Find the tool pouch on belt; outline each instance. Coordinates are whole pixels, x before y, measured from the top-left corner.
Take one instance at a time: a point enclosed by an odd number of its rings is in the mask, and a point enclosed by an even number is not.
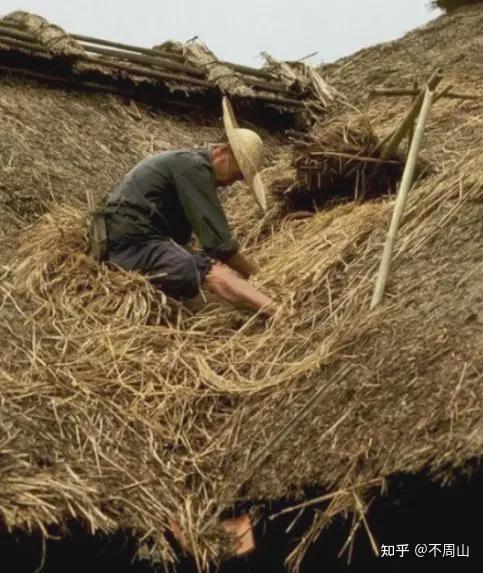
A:
[[[102,207],[95,209],[93,205],[92,197],[88,193],[88,203],[89,209],[86,218],[86,232],[85,236],[86,242],[85,252],[91,256],[95,260],[100,262],[106,259],[107,255],[107,233],[105,217]]]

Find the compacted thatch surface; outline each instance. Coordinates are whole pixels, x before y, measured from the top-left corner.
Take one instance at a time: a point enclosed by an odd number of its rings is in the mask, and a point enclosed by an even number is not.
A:
[[[253,505],[281,497],[303,500],[307,485],[331,493],[325,513],[316,513],[313,527],[290,558],[296,566],[306,546],[333,514],[352,510],[360,523],[369,500],[392,473],[425,471],[444,483],[483,453],[483,301],[482,297],[483,125],[481,100],[439,100],[432,113],[422,154],[433,170],[412,189],[384,306],[373,312],[368,311],[374,277],[393,203],[391,198],[366,203],[333,205],[306,218],[284,217],[275,195],[263,220],[241,184],[224,197],[228,217],[245,250],[259,262],[263,270],[254,282],[284,304],[283,311],[270,322],[227,306],[207,295],[184,306],[165,298],[136,274],[116,273],[95,265],[83,253],[84,190],[91,189],[100,197],[142,156],[174,146],[196,145],[220,137],[219,124],[149,113],[149,109],[109,97],[64,92],[13,79],[2,79],[0,86],[2,232],[6,250],[2,253],[0,383],[0,516],[6,527],[39,528],[47,534],[51,526],[76,518],[95,530],[131,529],[154,558],[175,559],[167,536],[170,520],[179,520],[193,547],[199,568],[231,552],[213,517],[242,503]],[[483,11],[475,6],[444,17],[387,48],[378,46],[330,68],[335,87],[352,86],[364,94],[370,73],[379,81],[387,76],[379,68],[392,66],[394,80],[425,79],[435,61],[417,65],[409,52],[414,43],[430,41],[446,65],[446,80],[481,94],[483,75],[471,28]],[[359,104],[381,137],[393,128],[408,102],[360,99]],[[271,166],[266,172],[267,182],[289,181],[288,146],[267,136]],[[293,424],[299,411],[322,386],[324,391],[302,424]],[[450,43],[456,25],[462,41]],[[276,439],[289,427],[284,440]]]

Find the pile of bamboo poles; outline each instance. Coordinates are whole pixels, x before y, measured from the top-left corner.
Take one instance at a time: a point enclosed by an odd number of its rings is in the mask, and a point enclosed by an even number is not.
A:
[[[280,193],[288,211],[313,210],[335,200],[360,200],[386,194],[394,190],[401,173],[402,162],[396,153],[383,160],[375,151],[381,142],[363,116],[357,114],[331,119],[317,126],[311,135],[302,140],[294,140],[292,163],[295,173],[295,181]]]
[[[437,67],[428,78],[423,89],[418,89],[417,84],[410,88],[377,88],[371,91],[372,95],[387,96],[412,96],[413,99],[406,113],[393,130],[383,139],[377,138],[369,126],[362,121],[357,125],[350,125],[342,121],[338,123],[331,120],[326,125],[322,125],[307,142],[296,142],[293,166],[296,170],[296,183],[283,192],[288,204],[289,210],[298,210],[298,204],[309,209],[309,203],[315,201],[316,205],[323,205],[326,201],[341,197],[345,198],[364,199],[386,194],[395,190],[403,168],[404,154],[400,148],[402,142],[406,137],[410,147],[415,130],[415,124],[422,106],[426,88],[432,92],[438,88],[434,101],[444,98],[470,100],[478,99],[478,94],[462,93],[453,90],[451,84],[439,89],[443,76],[443,70]]]

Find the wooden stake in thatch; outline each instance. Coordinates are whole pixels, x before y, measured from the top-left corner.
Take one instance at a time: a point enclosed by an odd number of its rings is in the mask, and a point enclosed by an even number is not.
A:
[[[423,104],[419,116],[403,174],[401,184],[397,196],[394,210],[386,240],[370,307],[372,309],[381,303],[384,293],[391,264],[395,241],[404,209],[408,192],[412,184],[418,155],[427,118],[433,99],[434,93],[428,86],[425,92]]]

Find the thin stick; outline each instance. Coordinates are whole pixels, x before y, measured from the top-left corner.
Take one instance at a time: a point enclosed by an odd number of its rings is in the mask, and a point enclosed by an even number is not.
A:
[[[88,189],[86,191],[86,199],[88,210],[91,211],[93,210],[95,206],[95,202],[92,194],[92,190]]]
[[[435,102],[442,98],[446,97],[446,96],[450,91],[452,87],[451,83],[450,85],[447,86],[439,92],[435,94],[434,102],[435,100]]]
[[[286,425],[252,456],[248,463],[248,471],[241,477],[240,482],[231,488],[223,495],[219,501],[218,508],[206,522],[201,530],[202,533],[212,527],[227,504],[231,502],[239,490],[243,487],[274,451],[277,446],[298,426],[303,422],[313,409],[317,406],[318,400],[329,386],[339,381],[353,369],[352,365],[348,364],[344,364],[331,378],[320,385],[317,389],[296,412]]]
[[[322,395],[326,388],[342,378],[353,368],[348,364],[342,366],[332,377],[318,388],[295,414],[285,427],[263,446],[251,459],[249,472],[244,481],[246,482],[274,451],[275,447],[279,446],[286,436],[290,434],[293,429],[300,425],[317,405],[318,398]]]
[[[302,57],[295,61],[300,62],[301,62],[318,54],[318,51],[316,51]]]
[[[276,513],[269,516],[269,520],[273,520],[281,515],[282,515],[320,503],[341,495],[351,495],[354,490],[375,485],[380,485],[382,481],[381,478],[375,478],[365,483],[360,484],[352,488],[342,489],[320,496],[311,499],[283,509]]]
[[[380,88],[375,88],[370,91],[370,95],[379,96],[417,96],[420,90],[414,89]],[[477,94],[469,94],[451,91],[447,90],[441,97],[452,99],[459,99],[476,100],[482,97]]]
[[[309,152],[309,156],[325,156],[342,157],[357,161],[366,162],[378,163],[395,164],[399,164],[400,162],[393,160],[384,160],[379,158],[349,154],[349,153],[330,151],[315,151],[313,152]],[[300,169],[308,169],[312,166],[300,166]],[[314,168],[317,169],[316,165]]]
[[[408,192],[412,184],[415,170],[416,163],[428,114],[432,103],[434,92],[427,88],[425,94],[422,108],[419,116],[403,174],[401,184],[397,195],[396,202],[388,234],[386,240],[375,286],[370,308],[373,309],[380,304],[383,298],[393,255],[394,246],[404,209]]]
[[[369,527],[366,517],[366,510],[364,507],[360,498],[356,492],[353,492],[353,496],[356,502],[356,505],[360,513],[360,515],[370,541],[372,548],[376,557],[379,555],[378,545]]]

